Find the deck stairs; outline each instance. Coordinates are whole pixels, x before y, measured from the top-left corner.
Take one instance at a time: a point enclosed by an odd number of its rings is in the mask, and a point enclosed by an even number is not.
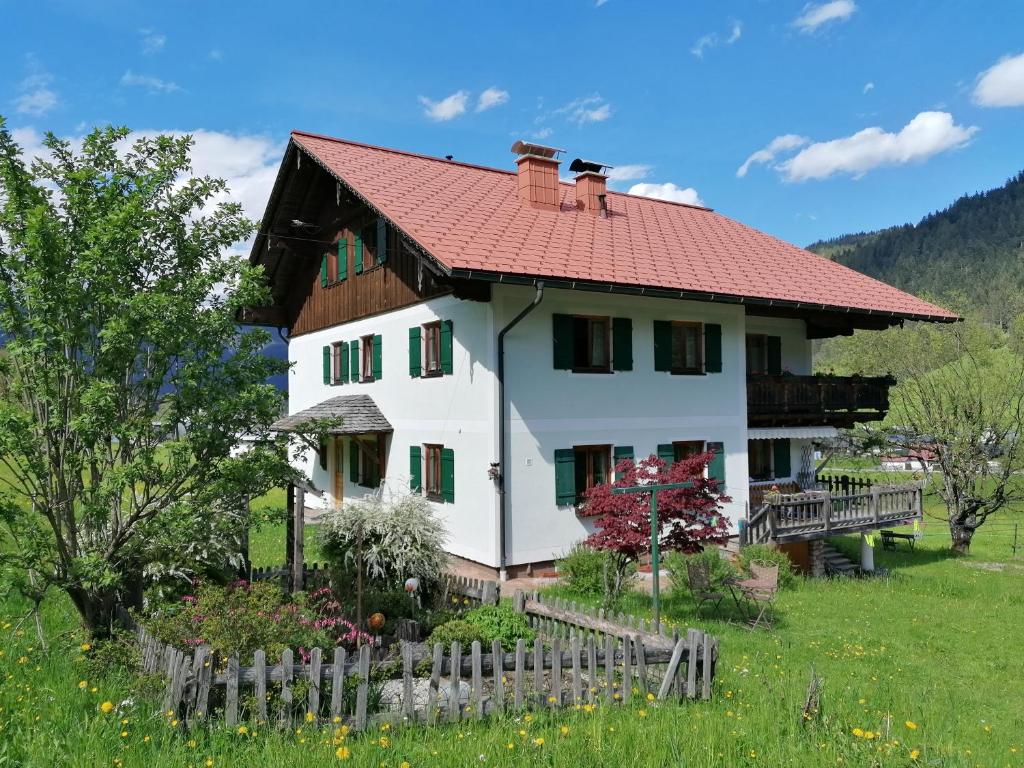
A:
[[[827,543],[823,543],[823,553],[825,572],[827,576],[840,577],[852,577],[859,574],[859,566],[852,561],[844,554]]]

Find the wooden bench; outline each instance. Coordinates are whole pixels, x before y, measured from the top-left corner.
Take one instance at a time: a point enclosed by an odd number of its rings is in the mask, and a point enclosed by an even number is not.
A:
[[[907,533],[901,533],[890,530],[882,530],[880,533],[883,549],[894,551],[899,540],[907,541],[910,551],[913,551],[917,538],[915,534]]]

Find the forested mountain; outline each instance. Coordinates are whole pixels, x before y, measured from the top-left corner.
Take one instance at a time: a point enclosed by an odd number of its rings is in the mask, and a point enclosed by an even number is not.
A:
[[[1013,317],[1024,313],[1024,172],[1020,172],[1001,187],[977,194],[963,196],[944,210],[928,215],[915,225],[907,224],[873,232],[851,234],[811,244],[810,250],[913,293],[936,300],[961,312],[977,312],[986,320],[1005,326]]]

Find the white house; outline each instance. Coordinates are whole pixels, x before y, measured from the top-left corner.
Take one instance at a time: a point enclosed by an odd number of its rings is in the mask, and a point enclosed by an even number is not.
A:
[[[610,192],[601,165],[577,160],[575,184],[560,182],[558,150],[516,142],[514,172],[481,167],[303,133],[293,133],[250,259],[266,269],[273,304],[244,310],[242,322],[286,328],[289,336],[289,416],[278,425],[282,430],[320,416],[341,419],[322,451],[302,466],[329,506],[384,488],[423,491],[447,523],[452,554],[507,572],[555,559],[590,531],[590,522],[576,514],[576,500],[588,486],[608,479],[617,458],[655,454],[670,460],[695,452],[714,452],[709,471],[732,498],[723,511],[736,528],[759,485],[813,483],[812,439],[835,435],[836,428],[885,414],[888,380],[811,376],[811,340],[867,328],[881,329],[908,319],[953,320],[947,311],[717,214],[709,209]]]

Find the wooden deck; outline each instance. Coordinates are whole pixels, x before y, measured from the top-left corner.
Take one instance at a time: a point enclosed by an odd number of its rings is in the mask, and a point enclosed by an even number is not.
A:
[[[834,493],[824,490],[799,493],[783,493],[766,497],[764,505],[753,511],[741,532],[741,541],[745,544],[773,541],[780,542],[802,541],[878,529],[906,523],[922,517],[922,482],[895,486],[871,486],[870,490],[847,493]]]

